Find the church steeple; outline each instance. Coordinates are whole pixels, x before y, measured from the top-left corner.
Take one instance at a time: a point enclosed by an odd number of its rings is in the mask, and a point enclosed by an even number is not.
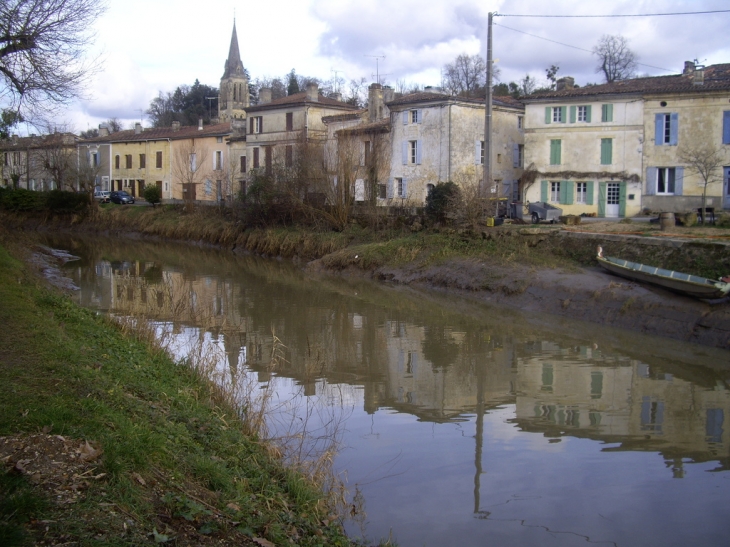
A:
[[[234,18],[232,34],[228,57],[224,66],[224,73],[221,79],[219,94],[219,118],[222,123],[236,119],[245,119],[246,115],[245,108],[249,107],[249,97],[248,80],[241,60],[236,27]]]

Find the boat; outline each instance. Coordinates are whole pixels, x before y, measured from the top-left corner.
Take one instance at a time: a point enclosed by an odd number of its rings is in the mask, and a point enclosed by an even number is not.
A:
[[[626,278],[656,285],[686,295],[702,299],[717,299],[726,297],[730,291],[730,277],[726,277],[716,280],[694,275],[660,268],[613,257],[604,257],[602,247],[598,246],[597,259],[602,267],[610,272]]]

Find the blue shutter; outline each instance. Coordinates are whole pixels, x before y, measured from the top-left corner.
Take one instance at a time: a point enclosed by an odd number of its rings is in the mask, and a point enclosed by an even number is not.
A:
[[[475,164],[480,166],[481,162],[481,142],[483,141],[478,140],[476,141],[475,142]]]
[[[675,184],[674,195],[678,196],[683,195],[683,185],[684,171],[684,167],[675,167]]]
[[[567,205],[572,205],[574,202],[574,187],[575,183],[565,180],[561,182],[561,192],[565,185],[565,198],[563,203]]]
[[[655,145],[663,145],[663,134],[664,118],[664,114],[655,114]]]
[[[402,164],[405,165],[408,163],[408,150],[409,142],[407,141],[403,141],[402,146]]]
[[[513,168],[518,168],[520,167],[519,156],[519,144],[513,143]]]
[[[550,124],[552,120],[552,107],[545,107],[545,122],[546,124]]]
[[[406,198],[408,196],[407,189],[407,180],[408,179],[404,178],[402,180],[402,185],[403,193],[402,197]]]
[[[389,177],[386,189],[386,198],[388,199],[393,199],[393,195],[394,179]]]
[[[678,145],[678,113],[670,113],[670,140],[669,145]]]
[[[404,125],[407,125],[408,123],[409,111],[407,110],[402,112],[402,120]]]
[[[577,107],[575,106],[570,106],[570,123],[575,123],[576,121],[576,113]]]
[[[657,181],[657,167],[648,167],[646,171],[645,190],[646,188],[645,195],[656,195]]]
[[[598,217],[606,217],[606,207],[607,191],[606,193],[607,186],[606,182],[599,182],[599,186]]]
[[[421,164],[422,156],[422,139],[421,141],[420,139],[416,141],[416,162],[419,166]]]
[[[423,115],[423,109],[418,109],[417,112],[417,123],[420,124],[422,123]]]
[[[627,186],[625,182],[621,182],[619,189],[619,217],[626,217],[626,205],[627,193],[626,195]]]
[[[541,201],[543,202],[547,202],[548,200],[548,181],[544,180],[542,181],[541,182]]]
[[[591,122],[591,105],[587,105],[586,108],[586,122],[589,123]]]
[[[589,181],[587,182],[586,183],[586,205],[593,205],[594,191],[594,183],[593,181]]]
[[[730,144],[730,111],[723,111],[723,136],[722,140],[723,144]]]

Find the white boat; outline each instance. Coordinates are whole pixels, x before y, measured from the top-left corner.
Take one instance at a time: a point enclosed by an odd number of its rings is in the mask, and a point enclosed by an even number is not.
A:
[[[600,265],[610,272],[629,279],[640,281],[657,285],[676,292],[702,299],[718,299],[727,296],[730,291],[730,278],[726,277],[716,280],[690,274],[660,268],[613,257],[604,257],[602,247],[599,246],[597,256]]]

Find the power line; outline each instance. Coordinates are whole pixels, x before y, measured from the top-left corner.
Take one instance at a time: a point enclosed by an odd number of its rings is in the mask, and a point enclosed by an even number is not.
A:
[[[594,53],[590,50],[576,46],[559,42],[554,40],[529,33],[503,25],[494,22],[494,25],[519,33],[546,41],[554,43],[559,45],[590,53]],[[676,72],[667,68],[658,67],[641,63],[637,63],[637,65],[662,70],[669,72]]]
[[[639,17],[671,16],[684,15],[696,15],[722,13],[730,13],[730,10],[713,10],[711,11],[681,12],[661,13],[637,14],[618,14],[596,15],[544,15],[522,14],[503,14],[495,13],[494,16],[505,17],[539,18],[616,18]]]

